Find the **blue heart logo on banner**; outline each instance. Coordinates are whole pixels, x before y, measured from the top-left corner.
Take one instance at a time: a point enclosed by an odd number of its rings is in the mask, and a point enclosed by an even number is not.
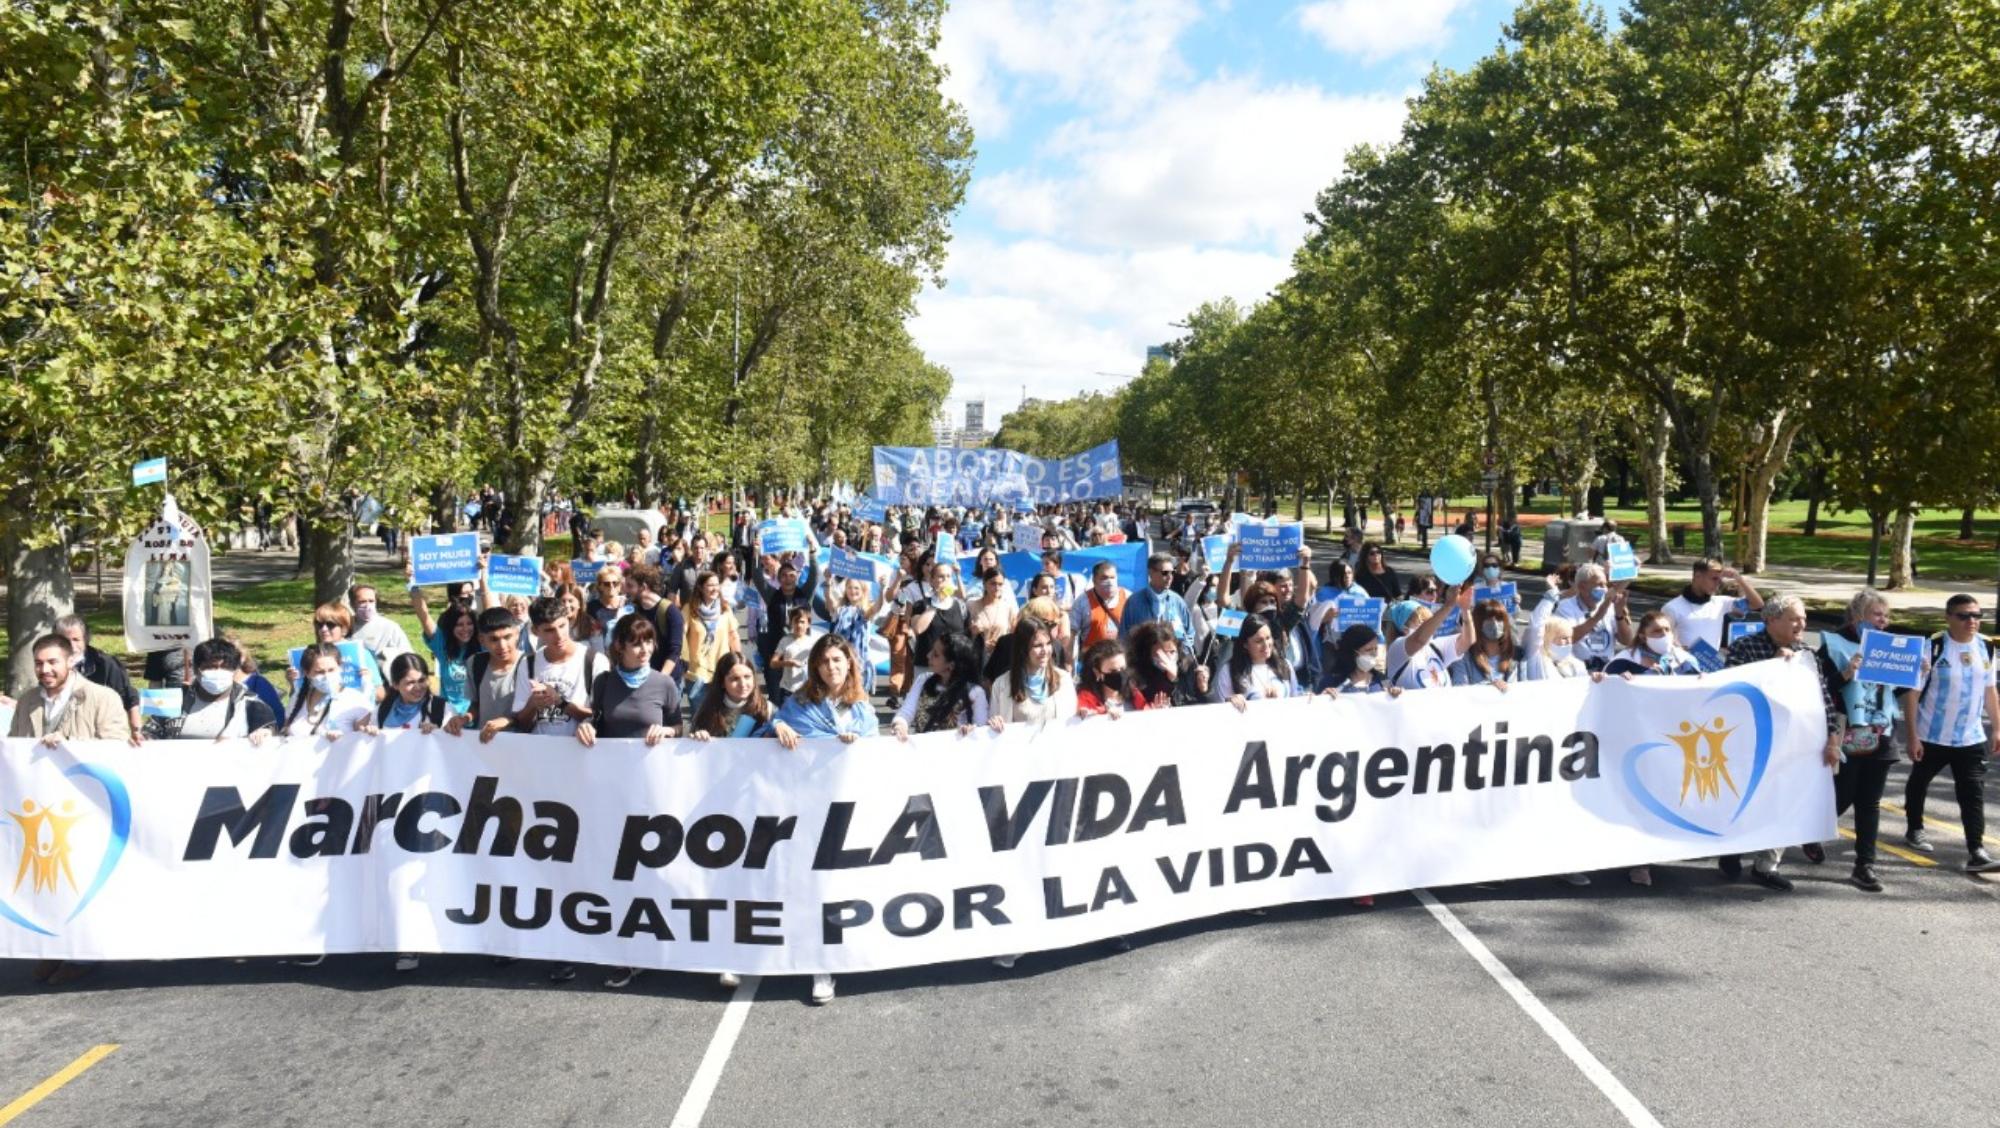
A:
[[[1773,725],[1770,701],[1758,688],[1737,684],[1716,691],[1704,700],[1701,713],[1706,714],[1709,706],[1732,698],[1742,701],[1749,711],[1754,740],[1747,778],[1739,780],[1740,764],[1732,765],[1730,750],[1742,743],[1723,715],[1683,721],[1665,740],[1638,744],[1625,753],[1621,772],[1628,790],[1646,810],[1671,826],[1706,837],[1719,837],[1743,814],[1756,794],[1767,769],[1773,743]],[[1678,795],[1661,796],[1646,780],[1649,773],[1656,782],[1669,771],[1660,765],[1663,759],[1680,767]]]
[[[42,936],[53,937],[92,904],[122,860],[131,831],[131,803],[127,787],[115,772],[100,765],[80,762],[63,772],[85,801],[80,807],[76,798],[61,798],[55,804],[24,797],[9,802],[3,809],[7,821],[0,826],[18,831],[21,837],[19,860],[11,886],[0,883],[0,918]],[[78,875],[72,836],[77,828],[101,816],[109,820],[107,839],[95,869]],[[91,785],[102,794],[101,803],[90,794]],[[26,907],[32,902],[40,911]]]

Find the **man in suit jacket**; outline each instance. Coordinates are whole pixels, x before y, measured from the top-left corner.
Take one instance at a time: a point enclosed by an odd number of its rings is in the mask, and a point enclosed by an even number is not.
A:
[[[50,633],[36,640],[32,648],[33,667],[39,691],[29,693],[17,704],[9,736],[37,738],[51,744],[66,740],[132,740],[133,734],[123,703],[118,694],[83,677],[71,664],[72,645],[65,636]]]

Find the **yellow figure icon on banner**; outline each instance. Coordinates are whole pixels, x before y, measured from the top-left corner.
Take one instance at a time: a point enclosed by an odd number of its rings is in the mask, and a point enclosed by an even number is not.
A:
[[[16,891],[32,873],[34,892],[55,891],[59,875],[67,880],[74,892],[78,886],[70,865],[69,829],[83,816],[63,814],[30,799],[23,801],[21,812],[6,812],[21,827],[24,837],[22,854],[14,887]],[[65,801],[63,811],[73,810],[73,804]]]
[[[1680,733],[1669,737],[1682,751],[1684,759],[1684,773],[1679,803],[1685,804],[1691,786],[1698,800],[1718,799],[1722,785],[1726,784],[1733,795],[1740,794],[1728,770],[1728,760],[1724,748],[1726,739],[1735,729],[1725,728],[1724,718],[1716,717],[1712,728],[1683,721],[1680,725]]]

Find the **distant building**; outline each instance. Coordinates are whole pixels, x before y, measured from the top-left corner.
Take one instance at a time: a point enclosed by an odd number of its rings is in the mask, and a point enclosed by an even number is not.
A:
[[[984,412],[985,404],[983,399],[967,401],[965,407],[965,417],[964,430],[974,432],[984,432]]]
[[[941,447],[952,446],[954,442],[955,432],[948,412],[941,405],[934,417],[932,422],[934,445]]]

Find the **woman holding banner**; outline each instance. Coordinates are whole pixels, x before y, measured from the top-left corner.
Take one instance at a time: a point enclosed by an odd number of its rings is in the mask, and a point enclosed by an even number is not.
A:
[[[771,722],[774,710],[764,696],[760,679],[753,665],[739,653],[724,653],[716,664],[710,693],[706,694],[695,711],[689,726],[689,737],[701,743],[716,738],[738,739],[754,737]]]
[[[1376,631],[1366,625],[1355,624],[1342,631],[1327,654],[1318,688],[1342,693],[1369,694],[1386,692],[1393,698],[1401,695],[1403,689],[1388,683],[1382,665],[1382,645]]]
[[[1084,717],[1107,715],[1116,718],[1124,713],[1127,672],[1125,651],[1116,639],[1099,640],[1087,648],[1082,660],[1077,697],[1079,715]]]
[[[979,683],[979,658],[975,641],[963,634],[948,634],[937,640],[927,658],[928,668],[918,676],[892,722],[892,733],[900,740],[906,740],[911,732],[924,733],[956,730],[961,736],[969,735],[975,726],[986,725],[989,715],[988,697]]]
[[[1055,628],[1049,620],[1036,616],[1036,610],[1049,610],[1050,604],[1032,601],[1008,640],[1011,650],[1009,669],[996,678],[991,688],[990,728],[999,733],[1010,723],[1046,724],[1071,719],[1077,714],[1076,686],[1056,657]]]
[[[1633,644],[1612,658],[1603,671],[1607,675],[1625,676],[1700,675],[1702,671],[1698,661],[1676,643],[1672,620],[1662,609],[1646,612],[1638,621]]]
[[[1209,684],[1209,669],[1193,661],[1193,651],[1182,646],[1176,636],[1172,624],[1164,620],[1151,620],[1135,627],[1126,639],[1127,685],[1129,706],[1133,711],[1196,704],[1206,701]]]
[[[334,643],[322,642],[305,647],[300,658],[300,677],[295,696],[281,729],[285,737],[325,737],[331,741],[355,729],[356,725],[367,718],[373,703],[363,692],[344,686],[341,653]]]

